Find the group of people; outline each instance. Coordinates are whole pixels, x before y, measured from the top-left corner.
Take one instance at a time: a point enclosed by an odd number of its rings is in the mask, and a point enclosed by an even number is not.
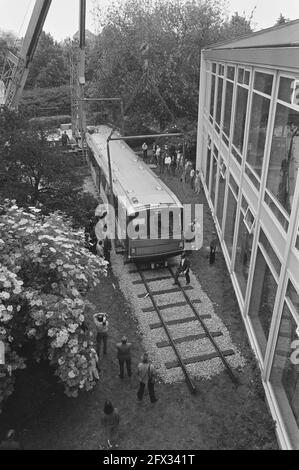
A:
[[[139,385],[137,393],[137,400],[140,404],[142,402],[146,386],[147,386],[151,403],[157,402],[158,400],[155,394],[155,383],[157,375],[155,368],[150,362],[148,354],[144,353],[141,360],[137,368],[137,375],[139,379]],[[110,401],[106,401],[103,412],[102,423],[106,432],[108,447],[116,447],[118,435],[118,427],[120,420],[120,416],[118,410],[114,408]],[[119,365],[119,378],[124,381],[125,375],[125,368],[129,378],[132,378],[132,343],[128,342],[127,336],[123,336],[120,342],[116,344],[116,354]],[[99,313],[94,315],[94,323],[96,327],[97,333],[96,341],[97,345],[98,370],[100,373],[99,361],[103,350],[103,355],[107,355],[107,349],[109,326],[108,317],[106,313]]]
[[[154,141],[152,148],[152,157],[150,163],[158,166],[160,175],[165,173],[169,175],[176,176],[176,174],[180,175],[181,182],[186,183],[190,182],[191,188],[196,194],[200,194],[201,189],[200,174],[199,170],[195,170],[194,164],[189,160],[185,161],[181,145],[176,149],[172,144],[171,146],[165,145],[163,149]],[[148,146],[145,141],[142,146],[144,160],[148,161]]]

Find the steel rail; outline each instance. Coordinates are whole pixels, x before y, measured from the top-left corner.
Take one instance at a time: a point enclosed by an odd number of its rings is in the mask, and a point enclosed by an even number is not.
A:
[[[147,292],[156,311],[158,315],[164,329],[167,335],[172,347],[174,350],[180,365],[182,369],[186,379],[187,384],[190,390],[193,394],[196,393],[196,388],[194,383],[189,373],[177,348],[168,328],[164,320],[160,310],[157,304],[151,291],[147,281],[141,269],[136,264],[137,269],[146,288]]]
[[[210,333],[203,320],[201,319],[199,314],[190,299],[181,285],[179,280],[177,280],[178,284],[178,285],[186,300],[188,304],[191,308],[196,317],[197,318],[206,334],[206,335],[213,345],[223,363],[229,374],[232,380],[235,384],[238,384],[238,381],[231,368],[228,362]],[[175,276],[173,271],[171,267],[169,266],[168,265],[168,269],[174,279],[175,279]]]

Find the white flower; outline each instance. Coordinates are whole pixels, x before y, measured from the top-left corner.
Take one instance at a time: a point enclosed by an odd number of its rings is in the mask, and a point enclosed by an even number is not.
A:
[[[76,376],[74,372],[72,371],[68,373],[68,377],[71,379],[74,379]]]
[[[7,292],[0,292],[0,299],[7,300],[11,299],[10,298],[10,294]]]
[[[78,325],[76,324],[70,324],[68,328],[68,329],[71,333],[75,333],[75,332],[78,327]]]

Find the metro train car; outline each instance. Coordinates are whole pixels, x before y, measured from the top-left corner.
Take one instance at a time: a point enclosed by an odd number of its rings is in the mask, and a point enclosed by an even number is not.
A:
[[[111,127],[104,125],[97,127],[92,134],[86,134],[87,151],[92,177],[104,203],[108,205],[111,201],[113,195],[113,203],[115,214],[115,237],[122,246],[127,259],[132,261],[145,260],[153,262],[160,261],[167,263],[167,258],[180,254],[184,251],[183,220],[183,206],[175,195],[161,180],[125,142],[121,140],[109,141],[112,178],[112,193],[110,187],[109,166],[107,144],[107,140],[111,133]],[[112,137],[121,137],[115,131]]]

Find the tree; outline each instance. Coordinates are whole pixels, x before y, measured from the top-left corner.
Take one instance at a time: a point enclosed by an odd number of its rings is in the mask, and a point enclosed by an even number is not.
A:
[[[17,51],[16,44],[17,39],[13,33],[9,31],[4,31],[0,30],[0,74],[2,71],[5,59],[7,55],[8,51],[10,51],[16,54]]]
[[[280,15],[275,24],[275,26],[279,26],[285,24],[291,20],[287,18],[285,18],[282,14],[281,12]]]
[[[108,97],[121,96],[124,100],[128,117],[139,116],[139,122],[146,123],[158,120],[161,129],[175,118],[187,118],[195,124],[197,118],[197,114],[200,67],[200,49],[208,44],[240,35],[250,31],[250,20],[237,14],[231,19],[225,16],[224,2],[212,0],[170,0],[166,2],[162,0],[127,0],[121,4],[112,4],[105,12],[99,10],[99,28],[101,32],[88,62],[88,70],[93,67],[92,81],[89,85],[88,93]]]
[[[82,178],[75,166],[73,157],[49,146],[47,139],[47,134],[44,130],[31,128],[22,115],[3,109],[0,115],[0,193],[4,198],[16,199],[19,205],[24,206],[42,204],[43,208],[43,213],[48,214],[56,210],[60,210],[72,216],[77,226],[84,226],[97,204],[94,199],[85,195],[82,189]]]
[[[105,274],[105,262],[89,253],[84,247],[84,235],[82,231],[74,231],[68,221],[62,216],[56,213],[44,218],[36,208],[31,208],[27,211],[20,209],[13,203],[6,201],[0,207],[0,339],[5,345],[5,365],[0,367],[0,409],[3,402],[13,391],[15,371],[25,367],[26,360],[47,361],[53,369],[55,374],[64,385],[67,396],[76,397],[80,390],[89,390],[95,385],[96,373],[96,355],[93,339],[89,334],[86,322],[86,314],[95,307],[86,298],[88,292],[100,282],[100,276]]]
[[[26,85],[27,88],[43,87],[41,88],[57,87],[69,83],[69,66],[64,53],[63,48],[58,42],[54,41],[53,37],[49,34],[42,32],[30,69]]]

